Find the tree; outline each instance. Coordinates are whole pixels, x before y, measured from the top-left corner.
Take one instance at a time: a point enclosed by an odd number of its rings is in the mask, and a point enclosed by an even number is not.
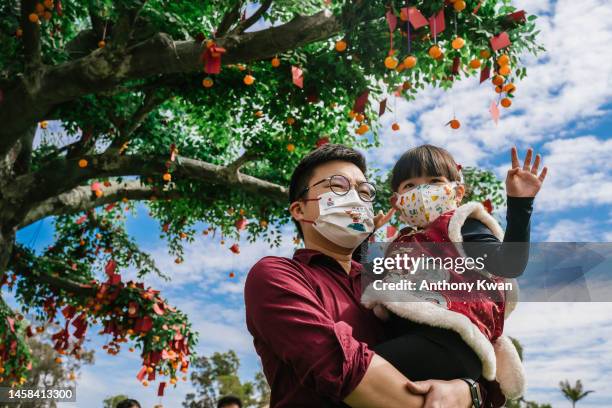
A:
[[[590,390],[588,391],[584,391],[583,386],[581,380],[576,381],[575,385],[571,385],[568,380],[559,382],[559,384],[561,391],[566,399],[572,402],[572,407],[575,407],[577,402],[585,397],[594,391]]]
[[[103,401],[103,408],[116,408],[117,404],[124,400],[129,398],[128,396],[120,394],[120,395],[111,396],[107,398]]]
[[[186,408],[215,408],[217,400],[221,397],[227,395],[234,395],[241,399],[244,407],[267,407],[269,403],[269,388],[262,372],[257,373],[254,382],[241,382],[238,373],[240,362],[238,357],[233,350],[223,353],[215,353],[210,357],[201,356],[197,358],[193,365],[193,370],[191,374],[191,381],[197,390],[197,394],[189,393],[182,405]]]
[[[94,351],[82,351],[77,358],[58,358],[57,354],[53,348],[49,345],[49,336],[50,325],[45,326],[38,326],[35,331],[26,341],[32,353],[32,367],[28,377],[23,386],[29,388],[41,387],[45,388],[74,387],[78,372],[83,365],[89,365],[94,363]],[[58,403],[52,402],[49,403],[43,400],[38,401],[22,402],[17,405],[13,404],[6,405],[0,403],[0,407],[36,408],[49,407],[56,407]],[[5,387],[9,385],[9,381],[5,381],[0,377],[0,386]]]
[[[329,141],[367,148],[378,143],[376,115],[386,93],[412,100],[426,85],[449,89],[457,79],[479,73],[483,79],[493,72],[496,85],[509,101],[515,90],[512,81],[525,75],[517,57],[525,51],[537,52],[535,17],[516,11],[508,0],[412,1],[424,16],[435,16],[429,26],[405,22],[404,1],[262,1],[252,4],[242,0],[89,0],[7,0],[0,3],[0,255],[0,282],[13,291],[24,312],[36,311],[41,320],[63,321],[64,327],[52,337],[56,351],[76,354],[88,328],[97,321],[112,338],[105,350],[115,355],[127,341],[140,351],[144,364],[137,377],[145,384],[163,374],[174,384],[179,371],[187,371],[196,339],[186,316],[168,304],[161,294],[139,281],[148,273],[163,274],[124,230],[125,211],[141,200],[157,220],[177,264],[183,261],[182,243],[195,240],[195,222],[203,222],[210,227],[203,231],[223,243],[242,234],[278,245],[281,225],[286,221],[287,180],[298,159],[316,145]],[[27,375],[31,354],[24,339],[28,328],[0,297],[0,360],[12,385]],[[15,241],[16,231],[51,216],[57,232],[55,244],[38,253]],[[138,281],[122,282],[121,272],[131,267],[138,271]],[[491,49],[494,35],[499,42],[507,35],[512,44],[499,50]],[[258,21],[264,21],[268,28],[252,30]]]

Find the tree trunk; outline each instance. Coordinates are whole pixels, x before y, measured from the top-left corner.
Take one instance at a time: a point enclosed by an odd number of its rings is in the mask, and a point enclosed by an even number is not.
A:
[[[0,281],[6,271],[15,240],[15,229],[11,227],[6,230],[0,224]]]

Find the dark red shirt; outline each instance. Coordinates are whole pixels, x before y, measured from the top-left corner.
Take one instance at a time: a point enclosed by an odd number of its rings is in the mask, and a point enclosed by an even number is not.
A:
[[[383,327],[373,313],[360,304],[362,266],[353,260],[348,275],[336,260],[317,251],[305,249],[298,249],[292,259],[279,257],[264,257],[252,267],[246,280],[245,289],[246,321],[249,332],[253,335],[255,348],[262,361],[264,373],[271,387],[271,408],[323,407],[327,401],[339,402],[352,392],[362,379],[374,354],[370,347],[383,340]]]

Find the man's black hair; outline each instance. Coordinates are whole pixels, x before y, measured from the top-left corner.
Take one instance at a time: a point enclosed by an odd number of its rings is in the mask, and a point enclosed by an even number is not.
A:
[[[141,406],[138,401],[137,401],[133,399],[126,399],[124,400],[123,400],[117,404],[116,408],[141,408]]]
[[[230,395],[229,396],[225,396],[219,399],[217,403],[217,408],[223,408],[230,405],[238,405],[239,408],[242,408],[242,403],[241,401],[238,397]]]
[[[365,157],[358,151],[345,145],[328,143],[312,151],[301,160],[295,169],[291,177],[289,192],[289,202],[292,203],[300,199],[308,185],[315,169],[319,166],[328,162],[335,161],[343,161],[353,163],[365,174],[367,170],[366,161]],[[300,237],[303,238],[303,233],[298,222],[294,220]]]

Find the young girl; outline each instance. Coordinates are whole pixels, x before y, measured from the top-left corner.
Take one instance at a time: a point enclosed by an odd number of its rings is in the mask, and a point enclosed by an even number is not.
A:
[[[506,181],[507,199],[507,226],[505,234],[497,222],[480,203],[472,202],[460,206],[465,193],[460,169],[450,154],[444,149],[429,145],[423,145],[405,152],[393,169],[391,182],[394,193],[393,207],[407,227],[403,228],[388,249],[387,257],[406,251],[407,243],[426,251],[427,243],[454,242],[485,242],[480,249],[466,246],[453,252],[455,256],[480,257],[486,251],[483,271],[438,270],[434,280],[443,280],[454,283],[482,281],[497,283],[509,282],[516,289],[515,277],[523,273],[528,257],[528,246],[501,245],[501,242],[528,242],[533,199],[539,190],[546,174],[545,167],[538,178],[539,154],[531,167],[532,149],[528,151],[523,167],[520,167],[516,149],[512,149],[512,167],[508,172]],[[399,301],[382,300],[370,286],[364,291],[362,302],[387,322],[390,340],[376,346],[374,350],[412,380],[465,378],[480,382],[492,396],[516,398],[524,393],[524,378],[522,365],[512,342],[502,334],[504,320],[514,308],[517,294],[512,291],[474,291],[468,295],[450,290],[412,291]],[[397,270],[385,275],[385,281],[414,280],[428,280],[427,271],[412,273],[406,270]],[[452,252],[454,245],[444,249]],[[504,403],[498,401],[492,405],[499,406]]]

